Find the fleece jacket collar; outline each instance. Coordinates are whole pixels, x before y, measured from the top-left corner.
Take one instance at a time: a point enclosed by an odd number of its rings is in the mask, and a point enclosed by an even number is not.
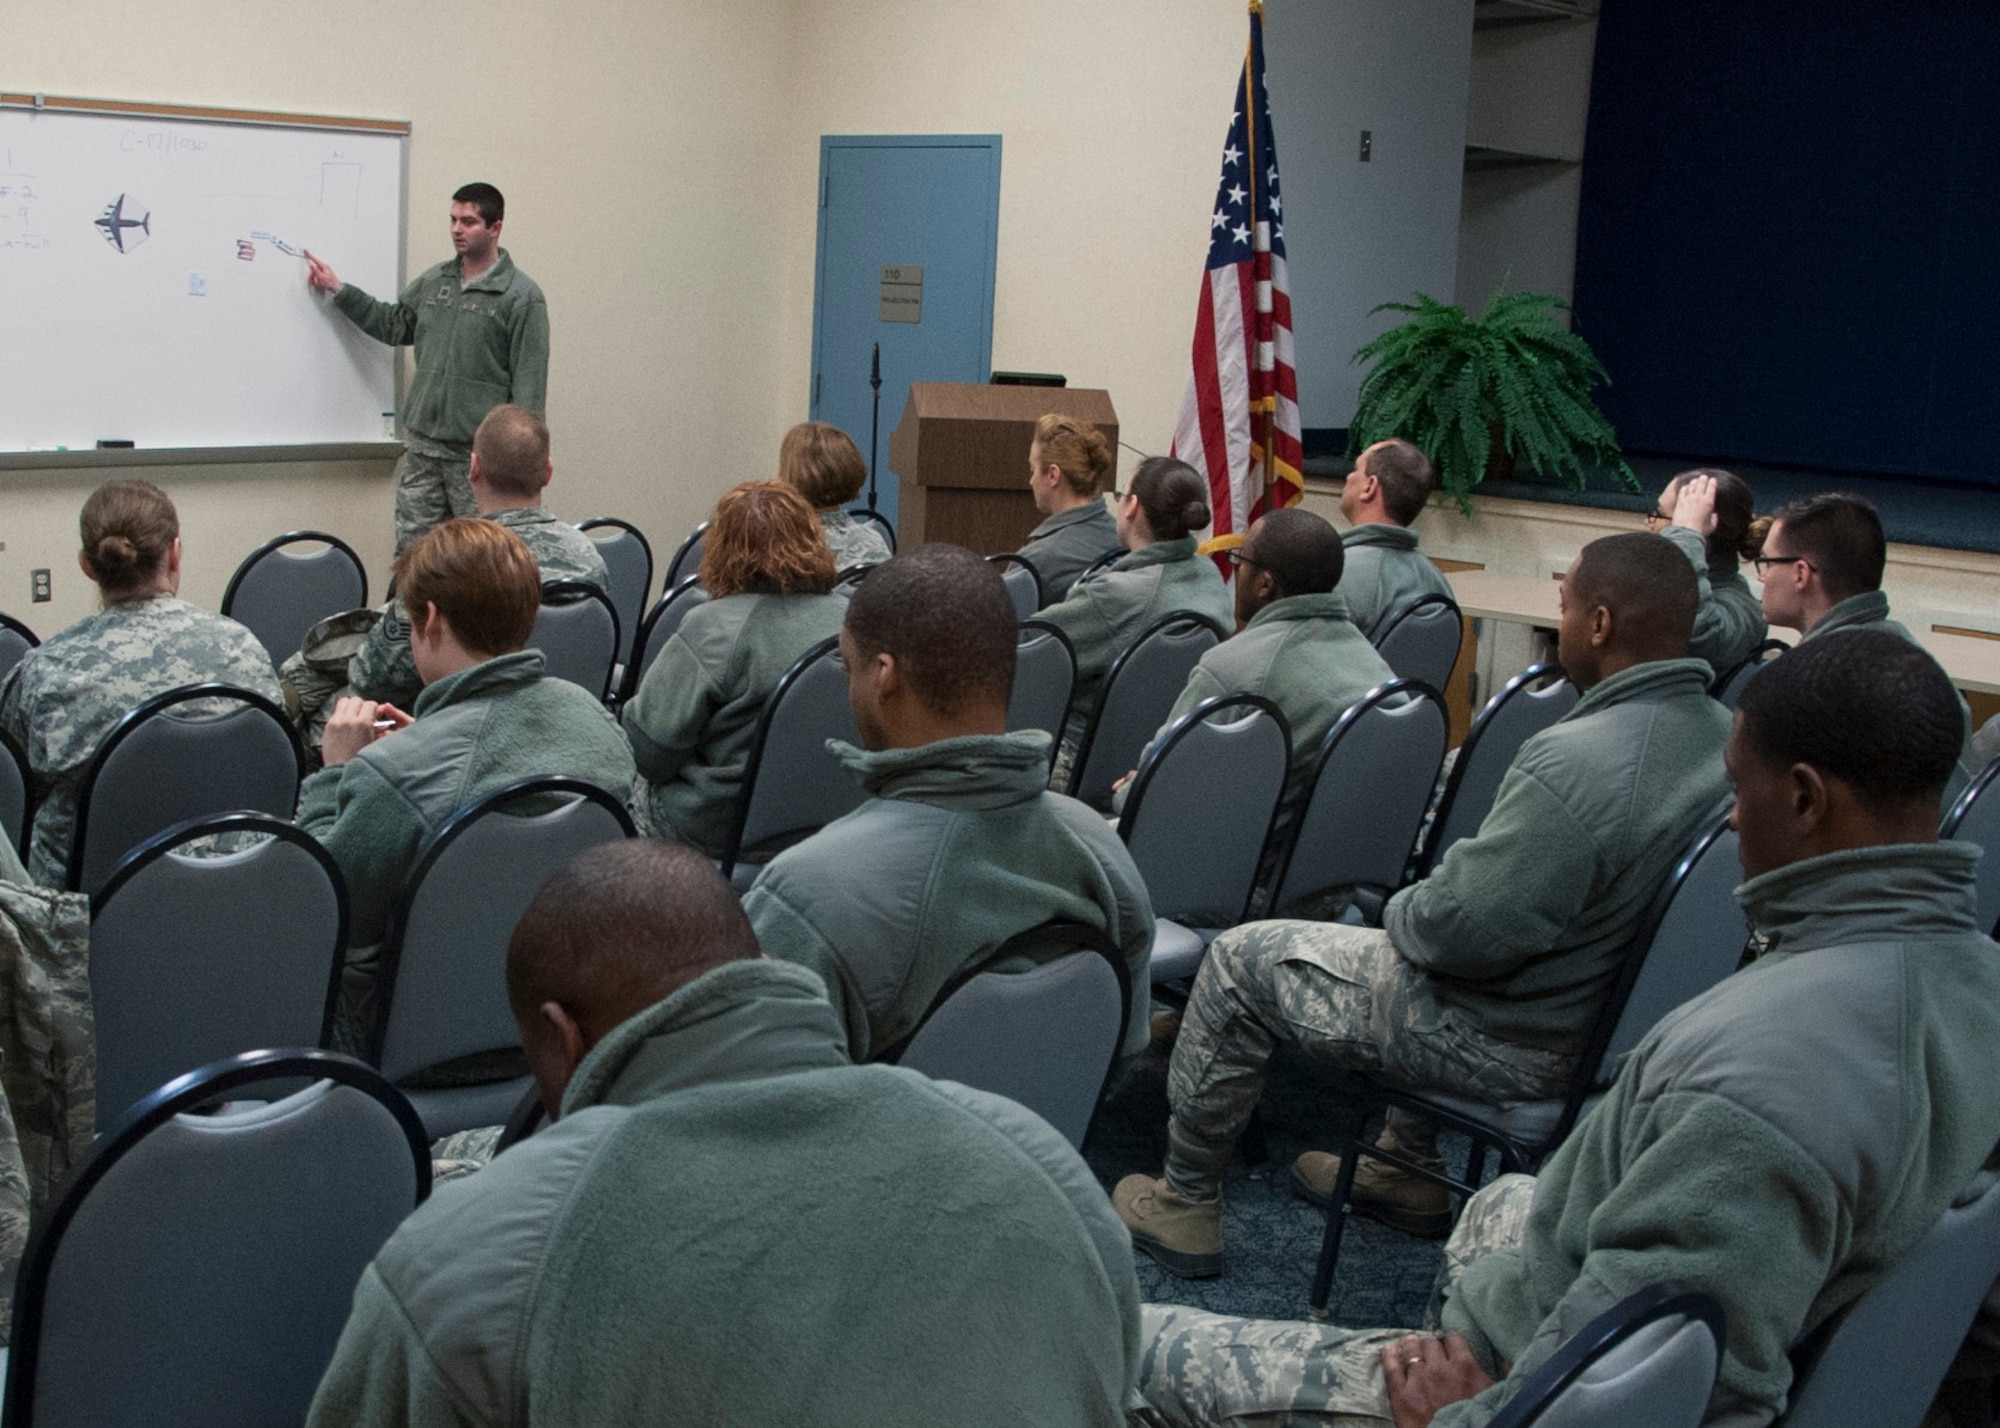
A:
[[[1929,844],[1891,845],[1844,851],[1802,860],[1757,876],[1736,889],[1735,895],[1757,937],[1761,951],[1799,952],[1825,946],[1929,938],[1976,933],[1975,867],[1982,853],[1977,846],[1952,839]]]
[[[1351,622],[1351,610],[1345,597],[1337,592],[1330,592],[1281,598],[1264,607],[1243,627],[1246,631],[1260,626],[1287,621],[1338,619]]]
[[[1342,534],[1343,545],[1348,548],[1373,546],[1405,551],[1418,549],[1419,537],[1415,531],[1406,527],[1383,523],[1369,523],[1354,527]]]
[[[505,293],[511,285],[516,269],[507,251],[503,248],[499,252],[495,262],[477,277],[470,280],[463,279],[463,258],[453,260],[461,279],[461,291],[478,291]]]
[[[839,740],[828,740],[828,747],[871,796],[887,799],[913,801],[956,810],[983,811],[1024,803],[1039,796],[1047,787],[1050,736],[1046,731],[1027,730],[998,735],[974,735],[947,739],[913,748],[866,751]]]
[[[1066,527],[1095,519],[1105,510],[1101,501],[1092,500],[1045,518],[1030,532],[1030,540],[1044,537]]]
[[[1697,658],[1688,657],[1641,663],[1607,677],[1587,692],[1560,722],[1571,722],[1622,703],[1666,698],[1679,694],[1704,696],[1714,673],[1706,662]]]
[[[1890,610],[1887,596],[1878,589],[1851,596],[1833,605],[1812,628],[1809,634],[1815,636],[1829,631],[1882,622],[1889,618]]]
[[[538,650],[522,650],[490,659],[427,685],[417,699],[412,714],[419,718],[455,704],[533,683],[543,675],[544,659]]]
[[[1159,541],[1126,554],[1113,564],[1112,569],[1123,571],[1140,569],[1149,566],[1189,560],[1194,557],[1198,543],[1193,536],[1175,540]]]
[[[583,1059],[563,1095],[561,1109],[564,1116],[593,1105],[635,1106],[694,1086],[749,1081],[847,1064],[843,1032],[816,973],[802,966],[756,958],[723,963],[612,1029]]]

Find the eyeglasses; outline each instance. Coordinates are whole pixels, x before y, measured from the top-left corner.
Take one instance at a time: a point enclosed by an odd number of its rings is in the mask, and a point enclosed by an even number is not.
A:
[[[1243,549],[1238,548],[1227,551],[1227,557],[1232,565],[1236,567],[1251,566],[1258,566],[1259,563],[1245,553]]]
[[[1761,555],[1752,559],[1752,565],[1761,579],[1771,566],[1798,563],[1806,564],[1808,570],[1816,571],[1817,567],[1808,558],[1800,556],[1770,555]]]
[[[1656,529],[1669,523],[1672,518],[1670,514],[1657,510],[1646,512],[1644,519],[1649,529]]]

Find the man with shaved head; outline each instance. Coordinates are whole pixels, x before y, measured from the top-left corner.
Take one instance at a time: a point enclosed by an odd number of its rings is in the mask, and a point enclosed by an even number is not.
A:
[[[1088,1169],[1056,1131],[1013,1102],[895,1068],[849,1064],[841,1026],[812,970],[765,959],[732,890],[703,856],[682,846],[634,840],[589,849],[543,887],[516,928],[508,952],[508,993],[550,1124],[470,1177],[443,1185],[395,1233],[361,1277],[350,1320],[311,1409],[311,1426],[542,1425],[970,1423],[1119,1426],[1135,1376],[1139,1304],[1129,1242]]]
[[[1661,536],[1637,533],[1602,538],[1585,548],[1562,581],[1559,658],[1583,697],[1563,720],[1523,744],[1477,834],[1453,846],[1430,876],[1390,899],[1381,929],[1301,921],[1256,922],[1221,935],[1212,946],[1194,986],[1171,1061],[1169,1149],[1164,1178],[1131,1175],[1117,1185],[1113,1201],[1139,1247],[1185,1278],[1222,1273],[1220,1187],[1234,1138],[1250,1118],[1278,1042],[1409,1087],[1439,1089],[1502,1105],[1558,1095],[1572,1073],[1591,1019],[1650,903],[1680,856],[1720,811],[1729,790],[1722,759],[1730,715],[1706,695],[1709,667],[1687,654],[1698,591],[1689,563]],[[1355,1205],[1411,1232],[1442,1234],[1450,1222],[1444,1190],[1370,1157],[1356,1169]],[[1420,1163],[1437,1164],[1433,1125],[1393,1112],[1381,1143]],[[1294,1169],[1294,1182],[1305,1197],[1323,1203],[1339,1173],[1337,1157],[1309,1151]]]

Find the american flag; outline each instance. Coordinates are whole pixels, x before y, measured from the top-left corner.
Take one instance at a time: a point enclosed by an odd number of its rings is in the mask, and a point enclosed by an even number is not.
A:
[[[1261,3],[1251,0],[1249,42],[1226,145],[1192,347],[1192,371],[1177,421],[1172,453],[1208,475],[1216,538],[1245,530],[1269,505],[1294,505],[1302,491],[1302,444],[1277,160],[1264,75]]]

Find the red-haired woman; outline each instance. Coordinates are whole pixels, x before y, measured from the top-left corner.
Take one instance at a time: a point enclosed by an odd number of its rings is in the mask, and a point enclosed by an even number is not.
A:
[[[816,511],[796,490],[780,481],[743,483],[722,496],[706,535],[699,576],[710,600],[689,613],[651,666],[623,717],[642,782],[633,810],[656,836],[690,844],[712,857],[721,855],[760,711],[783,673],[812,645],[839,632],[846,602],[829,593],[836,574]]]

